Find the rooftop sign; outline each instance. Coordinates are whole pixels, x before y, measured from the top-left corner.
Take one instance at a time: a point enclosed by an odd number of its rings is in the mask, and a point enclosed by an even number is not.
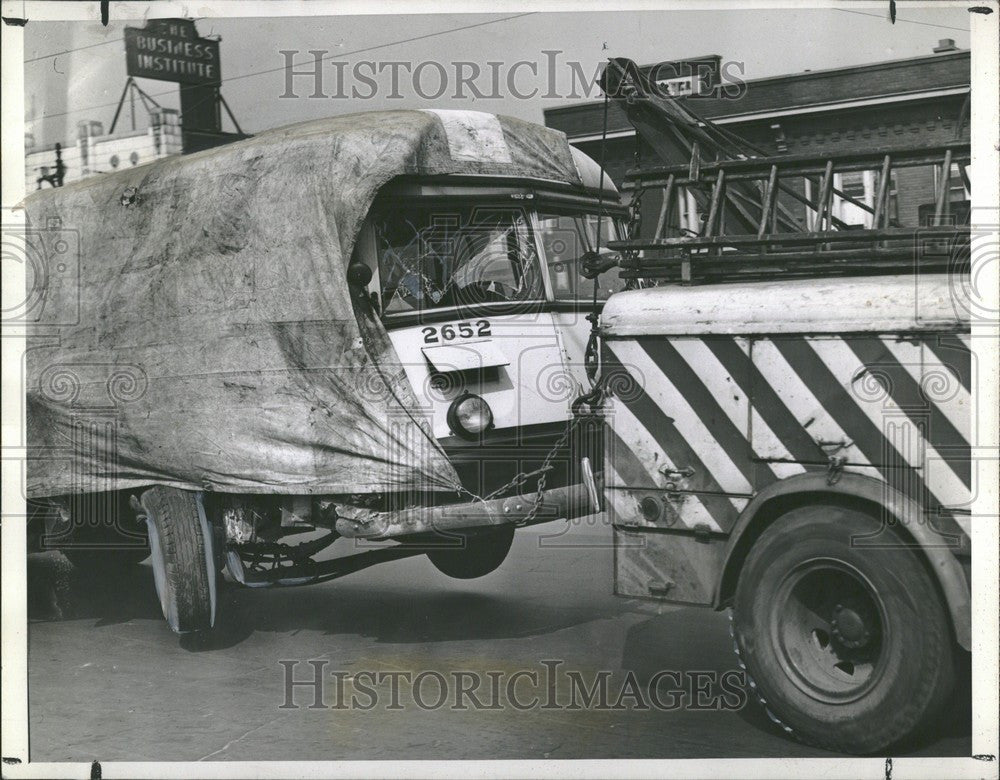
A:
[[[190,85],[220,86],[221,82],[221,73],[218,41],[199,37],[193,21],[181,19],[160,19],[149,21],[144,28],[125,28],[124,34],[127,62],[127,72],[129,76],[164,80]]]

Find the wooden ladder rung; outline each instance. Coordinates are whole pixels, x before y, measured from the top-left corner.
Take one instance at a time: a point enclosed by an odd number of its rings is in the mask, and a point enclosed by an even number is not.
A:
[[[662,201],[654,236],[658,238],[664,237],[664,229],[667,224],[668,217],[673,201],[675,186],[675,175],[671,173],[664,189]]]
[[[778,169],[776,163],[770,167],[769,176],[765,188],[762,206],[761,217],[758,229],[758,237],[762,237],[767,230],[769,221],[773,227],[776,217],[776,211],[774,208],[774,203],[778,186]]]
[[[949,192],[952,151],[949,147],[945,152],[944,160],[941,169],[941,173],[939,180],[933,222],[934,227],[940,225],[942,216],[947,213],[949,200],[948,196]]]

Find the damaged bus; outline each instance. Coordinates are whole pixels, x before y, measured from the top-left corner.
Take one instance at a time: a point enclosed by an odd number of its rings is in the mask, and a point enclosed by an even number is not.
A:
[[[61,549],[75,564],[112,570],[150,555],[163,614],[176,633],[206,631],[215,623],[221,573],[248,587],[296,585],[330,580],[376,563],[424,553],[446,575],[469,579],[490,573],[505,559],[517,526],[590,514],[598,503],[601,433],[573,416],[572,403],[589,389],[587,363],[597,360],[587,314],[616,288],[597,285],[583,273],[609,240],[618,239],[625,214],[615,187],[592,160],[569,146],[562,133],[513,119],[466,111],[395,111],[353,115],[277,129],[224,147],[90,179],[33,195],[25,203],[33,239],[48,263],[58,248],[73,255],[74,279],[51,275],[31,331],[27,360],[29,534],[35,549]],[[354,540],[352,554],[331,556],[327,548],[340,539]]]

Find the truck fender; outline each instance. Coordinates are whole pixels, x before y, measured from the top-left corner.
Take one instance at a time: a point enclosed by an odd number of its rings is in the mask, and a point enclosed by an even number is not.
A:
[[[949,610],[958,644],[966,650],[971,650],[971,593],[961,562],[947,547],[942,546],[940,536],[925,522],[919,504],[883,482],[874,478],[849,472],[842,473],[838,482],[829,484],[826,472],[809,472],[781,480],[764,488],[751,500],[740,514],[727,542],[721,574],[717,583],[713,603],[716,608],[723,608],[732,598],[741,567],[752,544],[769,522],[792,507],[830,499],[837,503],[860,502],[881,508],[898,522],[898,527],[918,545],[937,581]]]

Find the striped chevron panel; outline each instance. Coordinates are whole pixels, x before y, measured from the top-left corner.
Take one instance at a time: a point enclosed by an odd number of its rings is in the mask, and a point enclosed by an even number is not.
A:
[[[772,338],[729,336],[609,338],[603,345],[604,368],[612,391],[604,468],[609,504],[617,523],[728,532],[751,497],[770,483],[811,470],[826,471],[833,458],[846,470],[876,476],[930,510],[959,510],[955,519],[968,531],[961,514],[971,502],[971,408],[972,366],[967,336],[958,334],[848,335],[840,336],[776,336]]]

